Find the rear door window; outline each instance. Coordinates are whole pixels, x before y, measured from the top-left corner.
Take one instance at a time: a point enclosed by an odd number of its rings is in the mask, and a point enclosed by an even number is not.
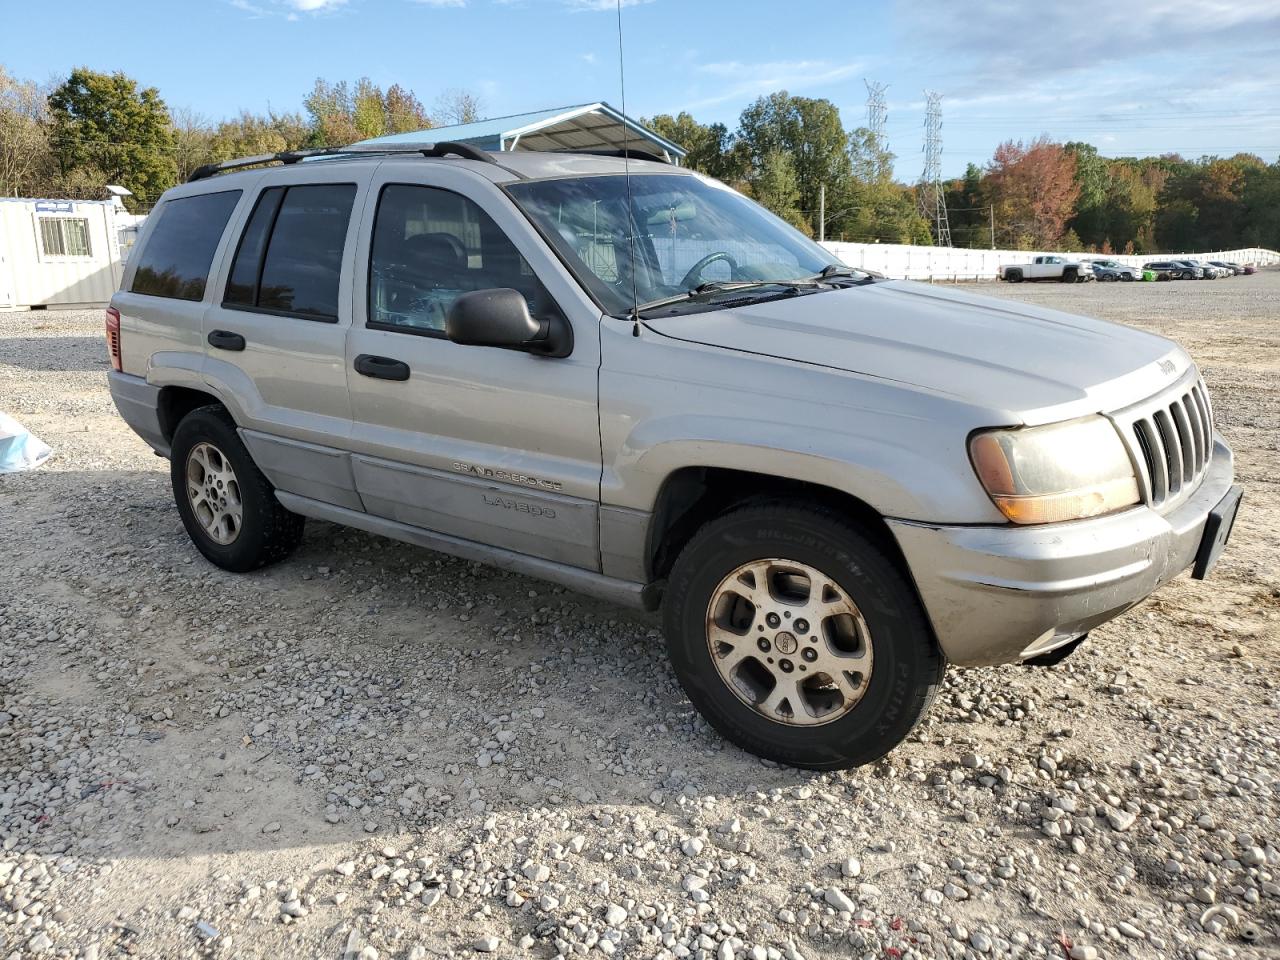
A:
[[[158,212],[158,220],[140,254],[130,291],[136,293],[198,302],[203,299],[214,255],[230,217],[242,194],[240,189],[178,198],[166,201]]]
[[[287,187],[273,187],[263,191],[241,239],[224,297],[224,306],[329,322],[338,319],[338,298],[344,249],[356,188],[355,184],[306,184]]]

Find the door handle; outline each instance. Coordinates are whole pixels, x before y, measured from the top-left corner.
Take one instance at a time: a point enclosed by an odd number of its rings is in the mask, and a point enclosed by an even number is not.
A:
[[[354,363],[354,369],[359,373],[365,376],[394,381],[407,381],[410,376],[410,368],[406,363],[392,358],[373,355],[361,354],[356,357]]]
[[[246,344],[245,338],[241,335],[226,330],[212,330],[207,337],[208,343],[215,348],[232,351],[244,351]]]

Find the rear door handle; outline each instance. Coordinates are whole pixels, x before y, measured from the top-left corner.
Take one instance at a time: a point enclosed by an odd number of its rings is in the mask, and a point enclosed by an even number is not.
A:
[[[207,337],[208,343],[215,348],[232,351],[244,351],[246,344],[245,338],[241,335],[226,330],[212,330]]]
[[[365,376],[394,381],[407,381],[410,376],[410,368],[406,363],[392,358],[373,355],[361,354],[355,358],[354,367],[357,372]]]

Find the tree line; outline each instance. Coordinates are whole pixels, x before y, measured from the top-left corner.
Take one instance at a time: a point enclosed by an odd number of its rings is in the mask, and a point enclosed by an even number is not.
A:
[[[14,77],[0,65],[0,196],[101,199],[105,184],[121,184],[134,194],[126,202],[133,210],[145,210],[168,188],[184,180],[203,163],[309,147],[342,146],[362,139],[479,119],[482,107],[479,97],[465,90],[449,89],[439,94],[430,112],[413,92],[397,84],[384,90],[365,77],[352,82],[318,79],[303,101],[304,112],[241,113],[215,122],[187,109],[170,109],[155,87],[143,87],[122,72],[108,74],[78,67],[59,83],[44,85]]]
[[[1056,143],[1044,136],[1028,142],[1008,141],[999,145],[986,165],[969,164],[964,176],[943,183],[953,246],[1144,253],[1280,246],[1280,158],[1270,163],[1250,153],[1188,160],[1179,156],[1104,158],[1087,142]],[[930,243],[930,225],[917,213],[917,188],[893,180],[892,156],[865,126],[845,130],[834,103],[779,93],[760,98],[742,113],[735,132],[720,124],[700,124],[689,113],[656,116],[647,123],[665,137],[689,149],[687,165],[731,183],[811,235],[862,242]],[[819,191],[825,188],[825,206],[819,202]]]
[[[13,77],[0,65],[0,196],[99,198],[107,182],[132,190],[131,208],[146,209],[167,189],[204,163],[307,147],[339,146],[370,137],[480,119],[484,106],[472,92],[456,89],[442,91],[429,111],[414,92],[397,84],[384,90],[365,77],[352,82],[317,79],[298,112],[243,113],[213,122],[189,110],[169,108],[155,87],[143,87],[125,74],[75,69],[61,82],[45,86]],[[1188,160],[1179,156],[1104,158],[1087,142],[1056,143],[1044,136],[1029,142],[1002,142],[985,165],[970,164],[964,176],[943,184],[953,243],[958,246],[1144,253],[1257,246],[1280,248],[1280,165],[1249,154]],[[893,178],[893,154],[865,127],[846,128],[833,102],[778,92],[761,97],[742,111],[735,130],[719,123],[702,124],[686,111],[641,121],[688,151],[686,165],[735,186],[811,236],[867,242],[931,243],[930,224],[918,211],[916,187]]]

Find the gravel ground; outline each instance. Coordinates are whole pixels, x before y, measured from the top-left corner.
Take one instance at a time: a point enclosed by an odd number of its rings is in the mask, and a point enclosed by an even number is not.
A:
[[[1232,544],[1210,582],[1180,578],[1094,637],[1060,667],[954,670],[926,725],[882,763],[846,774],[816,775],[771,766],[726,745],[696,716],[673,680],[655,622],[537,582],[316,522],[291,561],[252,576],[230,576],[205,563],[186,540],[171,501],[166,467],[120,422],[107,396],[99,311],[0,314],[0,404],[57,450],[42,470],[0,479],[0,957],[312,957],[353,959],[496,955],[793,960],[800,957],[1275,957],[1280,950],[1280,578],[1274,546],[1280,539],[1280,272],[1210,283],[981,286],[981,291],[1098,315],[1178,337],[1202,365],[1248,492]]]

